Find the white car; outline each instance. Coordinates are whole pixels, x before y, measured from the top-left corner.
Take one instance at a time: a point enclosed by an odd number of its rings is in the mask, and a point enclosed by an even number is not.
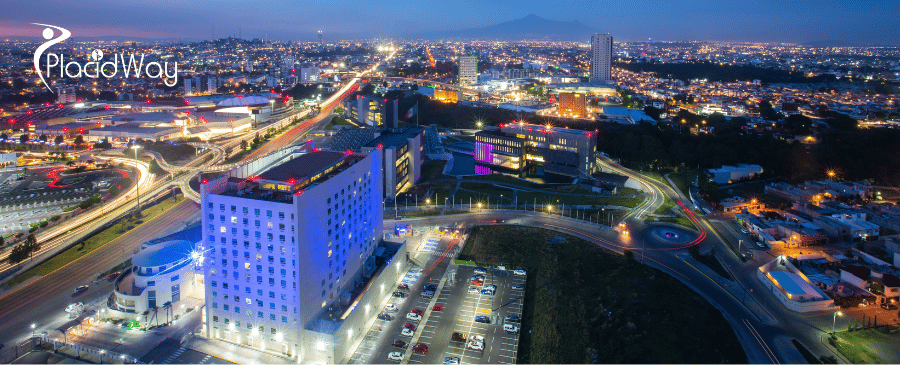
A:
[[[742,233],[747,234],[749,234],[749,231],[745,229],[742,229]]]
[[[484,287],[484,289],[494,291],[498,288],[497,287],[496,285],[488,285]]]
[[[468,289],[468,293],[473,294],[477,294],[481,292],[477,287],[471,287]]]
[[[422,318],[422,316],[415,313],[408,313],[406,317],[407,319],[415,321],[420,321]]]
[[[386,311],[394,311],[392,312],[398,311],[398,307],[394,304],[392,303],[388,303],[385,308]]]
[[[511,324],[506,324],[503,326],[503,330],[509,333],[517,333],[519,332],[519,328]]]
[[[472,340],[467,343],[467,348],[475,350],[484,350],[484,343],[478,341]]]
[[[412,337],[414,335],[414,331],[411,330],[407,328],[403,328],[401,331],[401,335],[404,336]]]
[[[475,268],[474,271],[475,274],[486,274],[486,270],[483,268]]]
[[[388,358],[389,360],[398,361],[402,361],[403,359],[403,354],[400,352],[391,352],[388,354]]]
[[[480,335],[471,335],[470,338],[470,340],[482,343],[483,345],[484,341],[484,336]]]
[[[524,276],[526,275],[526,271],[524,270],[515,270],[512,272],[516,275]]]

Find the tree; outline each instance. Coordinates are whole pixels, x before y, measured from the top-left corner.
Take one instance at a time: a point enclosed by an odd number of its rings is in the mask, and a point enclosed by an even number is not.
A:
[[[47,142],[48,140],[48,136],[45,134],[41,134],[39,138],[39,140],[43,142]]]
[[[77,147],[81,147],[84,143],[84,139],[82,135],[78,135],[75,140],[74,142]]]
[[[784,125],[785,129],[789,130],[793,133],[799,135],[809,135],[811,132],[811,126],[812,122],[810,118],[800,114],[792,114],[785,119]]]
[[[30,139],[30,135],[27,133],[23,133],[20,137],[19,139],[21,144],[26,144]]]
[[[64,137],[61,135],[59,135],[54,138],[54,143],[57,145],[59,145],[63,143],[64,141]]]
[[[246,150],[248,147],[248,142],[245,140],[241,140],[240,144],[240,148],[243,150]]]
[[[3,237],[1,235],[0,238],[0,246],[1,246],[5,245],[5,241]]]

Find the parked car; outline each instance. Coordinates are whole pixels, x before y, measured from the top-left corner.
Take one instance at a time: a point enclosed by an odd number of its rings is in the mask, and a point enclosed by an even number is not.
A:
[[[120,272],[116,272],[109,274],[107,277],[108,280],[111,280],[116,278],[122,273]]]
[[[451,334],[451,339],[452,341],[456,341],[465,342],[467,338],[466,337],[463,333],[457,332],[453,332],[452,336]]]
[[[483,281],[485,278],[485,276],[480,274],[477,274],[472,276],[472,280],[478,280]]]
[[[523,284],[517,284],[513,286],[512,285],[512,289],[519,290],[523,290],[525,289],[525,285]]]
[[[497,286],[495,285],[488,285],[484,287],[484,289],[491,290],[495,291],[497,288]]]
[[[474,273],[479,274],[486,274],[487,270],[481,267],[477,267],[474,269]]]
[[[443,360],[443,364],[460,364],[460,358],[458,357],[445,357]]]
[[[424,311],[420,309],[416,308],[416,309],[411,310],[411,313],[414,313],[421,316],[424,315]]]
[[[400,348],[405,348],[407,347],[407,343],[404,341],[399,339],[392,342],[392,346]]]
[[[401,298],[405,298],[407,295],[406,293],[398,291],[395,291],[392,295],[395,297]]]
[[[517,333],[519,332],[519,328],[511,324],[505,324],[502,329],[508,333]]]
[[[388,314],[384,313],[382,313],[378,315],[377,318],[381,320],[391,320],[394,318]]]
[[[434,311],[441,311],[443,310],[443,306],[440,304],[435,304],[432,309]]]
[[[474,285],[480,286],[483,285],[483,281],[482,280],[474,279],[472,281],[473,286]]]
[[[401,328],[401,335],[404,336],[411,337],[414,335],[414,331],[411,330],[407,328],[403,328],[402,330]]]
[[[516,315],[507,315],[505,318],[506,321],[514,323],[519,323],[521,318]]]
[[[89,289],[89,286],[87,285],[83,285],[76,288],[75,287],[74,294],[78,294],[83,292]]]
[[[476,316],[475,318],[475,322],[490,324],[491,322],[489,317],[485,316]]]
[[[494,291],[493,290],[483,289],[485,290],[481,290],[481,294],[484,295],[494,295]]]
[[[435,292],[433,291],[427,290],[429,291],[423,291],[421,294],[422,297],[427,298],[431,298],[434,296]]]
[[[480,289],[479,289],[476,287],[471,287],[468,289],[468,293],[480,293]]]
[[[422,317],[422,316],[415,313],[408,313],[406,317],[407,319],[415,321],[421,321]]]
[[[385,310],[390,311],[398,311],[398,307],[394,304],[392,303],[388,303],[385,308]]]
[[[484,349],[484,344],[483,342],[475,341],[474,340],[468,342],[466,347],[470,349],[483,351]]]
[[[399,289],[409,289],[409,288],[408,284],[404,283],[400,283],[397,287]]]
[[[427,284],[423,286],[424,291],[436,291],[437,287],[435,284]]]
[[[515,270],[512,272],[516,275],[524,276],[526,275],[526,271],[524,270],[518,269],[520,270]]]
[[[413,348],[413,352],[421,354],[427,354],[428,350],[428,348],[426,344],[420,343],[418,344],[416,344]]]
[[[404,324],[403,328],[408,329],[412,331],[415,331],[417,327],[414,325],[408,322]]]
[[[398,361],[402,361],[403,359],[403,354],[400,352],[391,352],[388,354],[388,358],[389,360]]]

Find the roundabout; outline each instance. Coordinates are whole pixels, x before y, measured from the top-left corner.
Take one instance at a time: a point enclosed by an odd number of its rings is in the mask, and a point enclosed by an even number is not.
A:
[[[647,224],[640,234],[641,234],[648,245],[648,249],[680,249],[689,247],[698,243],[705,238],[705,232],[698,232],[678,225],[657,223],[655,224]]]

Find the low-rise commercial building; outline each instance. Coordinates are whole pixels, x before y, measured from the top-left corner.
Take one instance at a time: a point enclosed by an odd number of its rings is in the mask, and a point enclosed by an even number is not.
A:
[[[543,172],[569,176],[589,176],[594,170],[594,153],[596,149],[597,137],[595,132],[518,123],[513,123],[496,128],[492,126],[475,134],[474,158],[477,164],[487,168],[518,172],[522,171],[530,166],[535,166]],[[481,171],[485,173],[491,173],[487,170]]]
[[[791,264],[787,257],[782,255],[759,267],[756,278],[766,287],[785,308],[800,313],[829,310],[835,307],[834,302],[827,294],[806,277],[806,275]]]

